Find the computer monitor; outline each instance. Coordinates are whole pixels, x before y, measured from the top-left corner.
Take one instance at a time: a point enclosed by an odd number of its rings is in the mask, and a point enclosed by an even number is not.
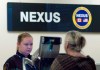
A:
[[[40,65],[39,70],[49,70],[51,65],[53,61],[59,54],[60,46],[61,42],[61,38],[59,37],[51,37],[45,36],[41,36],[40,39],[40,44],[39,51],[39,55],[41,59],[40,62],[40,63],[39,67]]]
[[[59,37],[53,37],[41,36],[40,41],[39,54],[40,57],[43,58],[55,58],[59,53],[61,41],[61,38]]]

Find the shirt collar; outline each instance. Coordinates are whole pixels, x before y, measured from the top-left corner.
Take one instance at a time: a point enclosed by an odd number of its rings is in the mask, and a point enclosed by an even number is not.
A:
[[[21,58],[24,58],[25,56],[19,52],[17,50],[16,55],[17,55]],[[29,54],[27,58],[31,59],[31,55]]]

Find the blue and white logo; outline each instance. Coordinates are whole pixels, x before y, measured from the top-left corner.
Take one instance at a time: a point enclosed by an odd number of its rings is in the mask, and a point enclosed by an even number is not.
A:
[[[73,22],[76,27],[80,29],[85,29],[89,27],[91,23],[92,19],[91,13],[90,12],[87,8],[83,7],[79,7],[76,9],[75,10],[72,16]]]

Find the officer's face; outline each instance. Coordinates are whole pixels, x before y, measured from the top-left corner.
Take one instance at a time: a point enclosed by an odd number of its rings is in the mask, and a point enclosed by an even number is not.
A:
[[[26,37],[22,39],[21,43],[16,44],[18,45],[18,51],[24,55],[26,56],[29,55],[32,50],[33,42],[33,41],[32,37]]]

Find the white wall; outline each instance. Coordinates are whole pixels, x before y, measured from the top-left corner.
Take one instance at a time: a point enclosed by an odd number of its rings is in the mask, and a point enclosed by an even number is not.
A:
[[[85,1],[81,0],[0,0],[0,70],[4,69],[2,68],[5,61],[11,56],[16,53],[16,45],[18,33],[19,34],[22,32],[8,32],[7,29],[7,2],[23,2],[38,3],[57,3],[72,4],[96,4],[100,5],[100,0],[83,0]],[[83,53],[86,54],[87,54],[94,58],[96,62],[96,64],[100,64],[100,42],[99,44],[100,40],[100,33],[94,33],[96,34],[90,33],[84,33],[83,35],[86,37],[87,41],[86,47],[83,49]],[[64,53],[65,52],[63,48],[65,33],[63,32],[58,32],[60,33],[54,32],[47,32],[49,33],[41,32],[30,32],[32,35],[34,39],[34,42],[33,49],[32,53],[34,53],[34,52],[39,46],[40,35],[41,36],[57,36],[62,37],[62,42],[61,46],[60,53]]]

